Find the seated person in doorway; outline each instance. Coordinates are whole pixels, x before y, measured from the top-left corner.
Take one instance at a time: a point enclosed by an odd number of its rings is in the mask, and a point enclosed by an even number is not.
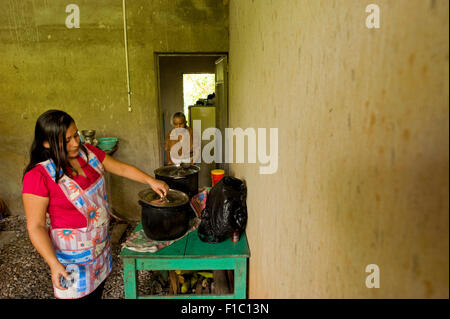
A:
[[[181,112],[176,112],[172,117],[172,123],[173,127],[168,133],[165,139],[164,147],[166,151],[166,160],[169,166],[170,165],[182,163],[189,163],[193,164],[194,160],[193,155],[194,155],[193,146],[193,132],[192,128],[188,127],[186,121],[185,115]],[[174,146],[178,147],[172,153],[176,153],[171,156],[171,151]],[[189,134],[188,140],[183,140],[183,138],[187,138],[187,134]],[[185,129],[185,131],[180,129]],[[178,152],[175,151],[178,149]],[[182,141],[182,143],[178,143]]]

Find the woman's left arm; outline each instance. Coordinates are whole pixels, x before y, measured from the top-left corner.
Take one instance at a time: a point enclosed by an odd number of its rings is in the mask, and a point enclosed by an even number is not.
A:
[[[104,159],[102,163],[106,170],[107,171],[113,174],[127,178],[141,183],[150,185],[151,188],[162,197],[164,197],[168,194],[169,187],[164,181],[158,180],[140,170],[134,166],[117,160],[106,154]]]

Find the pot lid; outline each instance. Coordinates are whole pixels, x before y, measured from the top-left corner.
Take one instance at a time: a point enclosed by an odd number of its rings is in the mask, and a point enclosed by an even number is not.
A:
[[[139,199],[148,204],[157,207],[175,207],[183,205],[189,202],[189,197],[184,193],[180,191],[172,189],[169,189],[169,191],[164,199],[160,198],[160,197],[156,192],[149,188],[138,193]]]
[[[181,164],[180,166],[174,165],[165,166],[157,169],[154,171],[155,175],[156,175],[173,178],[175,179],[179,178],[183,178],[190,175],[197,173],[201,170],[200,169],[199,167],[195,165],[189,165],[191,164],[185,165]]]

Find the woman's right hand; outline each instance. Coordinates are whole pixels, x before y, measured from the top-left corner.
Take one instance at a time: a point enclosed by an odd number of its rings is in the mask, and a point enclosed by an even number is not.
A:
[[[60,277],[64,276],[67,280],[69,277],[64,266],[59,262],[55,254],[55,250],[46,227],[46,214],[49,203],[49,197],[43,197],[31,194],[24,193],[22,196],[26,215],[27,229],[30,239],[33,245],[49,266],[51,271],[51,278],[54,286],[59,289],[66,289],[60,286]]]
[[[62,287],[60,281],[60,277],[62,276],[66,278],[66,280],[70,281],[70,279],[68,273],[67,274],[65,267],[59,262],[50,268],[51,272],[51,276],[53,285],[57,288],[62,290],[66,290],[67,288]]]
[[[164,181],[152,178],[151,176],[148,182],[148,183],[153,190],[162,198],[165,198],[169,191],[169,186]]]

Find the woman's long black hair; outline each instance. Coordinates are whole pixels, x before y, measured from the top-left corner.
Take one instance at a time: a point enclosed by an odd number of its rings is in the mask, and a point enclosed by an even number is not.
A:
[[[24,171],[24,175],[39,163],[50,159],[54,162],[56,171],[55,181],[57,184],[62,175],[60,172],[62,168],[63,173],[69,176],[68,167],[72,168],[68,160],[66,148],[66,140],[65,136],[68,128],[74,121],[72,117],[64,111],[58,110],[48,110],[39,116],[36,123],[34,139],[30,151],[30,160]],[[83,145],[80,145],[80,149],[88,156],[87,151]],[[50,147],[46,148],[42,145],[46,141],[49,143]]]

